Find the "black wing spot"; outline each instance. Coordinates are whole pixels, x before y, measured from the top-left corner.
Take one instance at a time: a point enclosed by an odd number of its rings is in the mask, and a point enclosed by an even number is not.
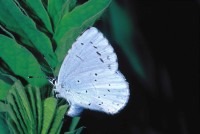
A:
[[[81,43],[81,45],[84,45],[84,43]]]
[[[100,98],[100,96],[97,97]]]
[[[102,58],[101,57],[100,60],[103,64],[104,62]]]
[[[94,44],[92,43],[94,42],[90,41],[91,44]]]
[[[99,105],[101,105],[100,103]]]
[[[91,104],[92,103],[87,104],[90,106]]]
[[[110,87],[110,84],[109,85]]]
[[[97,51],[96,53],[100,56],[102,55]]]
[[[81,81],[77,80],[78,83]]]
[[[96,46],[92,46],[96,49],[98,48]]]
[[[112,66],[108,65],[108,69],[111,69],[111,67]]]
[[[94,81],[96,82],[98,80],[95,79]]]
[[[104,96],[106,96],[105,93]]]
[[[95,73],[95,76],[97,76],[97,73]]]
[[[110,92],[109,88],[107,91]]]
[[[85,92],[87,93],[87,89]]]

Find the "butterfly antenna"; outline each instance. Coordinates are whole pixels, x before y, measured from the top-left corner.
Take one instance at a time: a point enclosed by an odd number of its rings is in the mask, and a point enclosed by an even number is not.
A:
[[[56,85],[55,84],[57,80],[57,77],[53,77],[41,76],[28,76],[29,79],[36,78],[46,78],[52,85]]]
[[[48,79],[50,77],[44,76],[29,76],[27,77],[31,79],[32,78],[44,78]]]

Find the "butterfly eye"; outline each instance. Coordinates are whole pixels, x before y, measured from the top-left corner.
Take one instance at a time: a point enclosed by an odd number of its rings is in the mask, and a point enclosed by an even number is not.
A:
[[[51,84],[54,85],[57,83],[57,77],[53,78],[49,77],[48,79]]]
[[[55,77],[52,81],[54,85],[57,83],[57,77]]]

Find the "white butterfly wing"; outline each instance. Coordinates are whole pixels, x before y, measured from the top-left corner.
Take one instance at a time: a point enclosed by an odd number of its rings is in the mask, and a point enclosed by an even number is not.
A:
[[[76,116],[81,112],[83,108],[100,111],[112,114],[116,113],[123,108],[126,104],[128,100],[129,96],[129,89],[128,84],[123,76],[118,69],[117,57],[111,45],[109,44],[107,39],[95,28],[91,27],[82,34],[76,41],[72,46],[71,50],[69,50],[68,54],[64,60],[59,73],[58,78],[58,85],[62,85],[62,93],[60,93],[63,98],[67,99],[71,106],[67,114],[71,116]],[[60,88],[57,88],[58,93]]]

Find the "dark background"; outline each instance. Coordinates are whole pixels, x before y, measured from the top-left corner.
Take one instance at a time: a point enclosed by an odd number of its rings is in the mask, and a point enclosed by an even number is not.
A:
[[[113,116],[86,110],[81,117],[80,126],[84,125],[86,127],[83,133],[88,134],[190,134],[199,132],[199,82],[199,22],[199,1],[172,1],[162,0],[158,1],[154,0],[133,0],[118,0],[117,2],[129,13],[134,24],[133,47],[136,49],[139,56],[148,75],[147,81],[142,81],[131,68],[128,61],[125,56],[120,50],[120,48],[114,47],[118,56],[120,69],[126,77],[130,84],[131,96],[126,108],[118,114]]]

